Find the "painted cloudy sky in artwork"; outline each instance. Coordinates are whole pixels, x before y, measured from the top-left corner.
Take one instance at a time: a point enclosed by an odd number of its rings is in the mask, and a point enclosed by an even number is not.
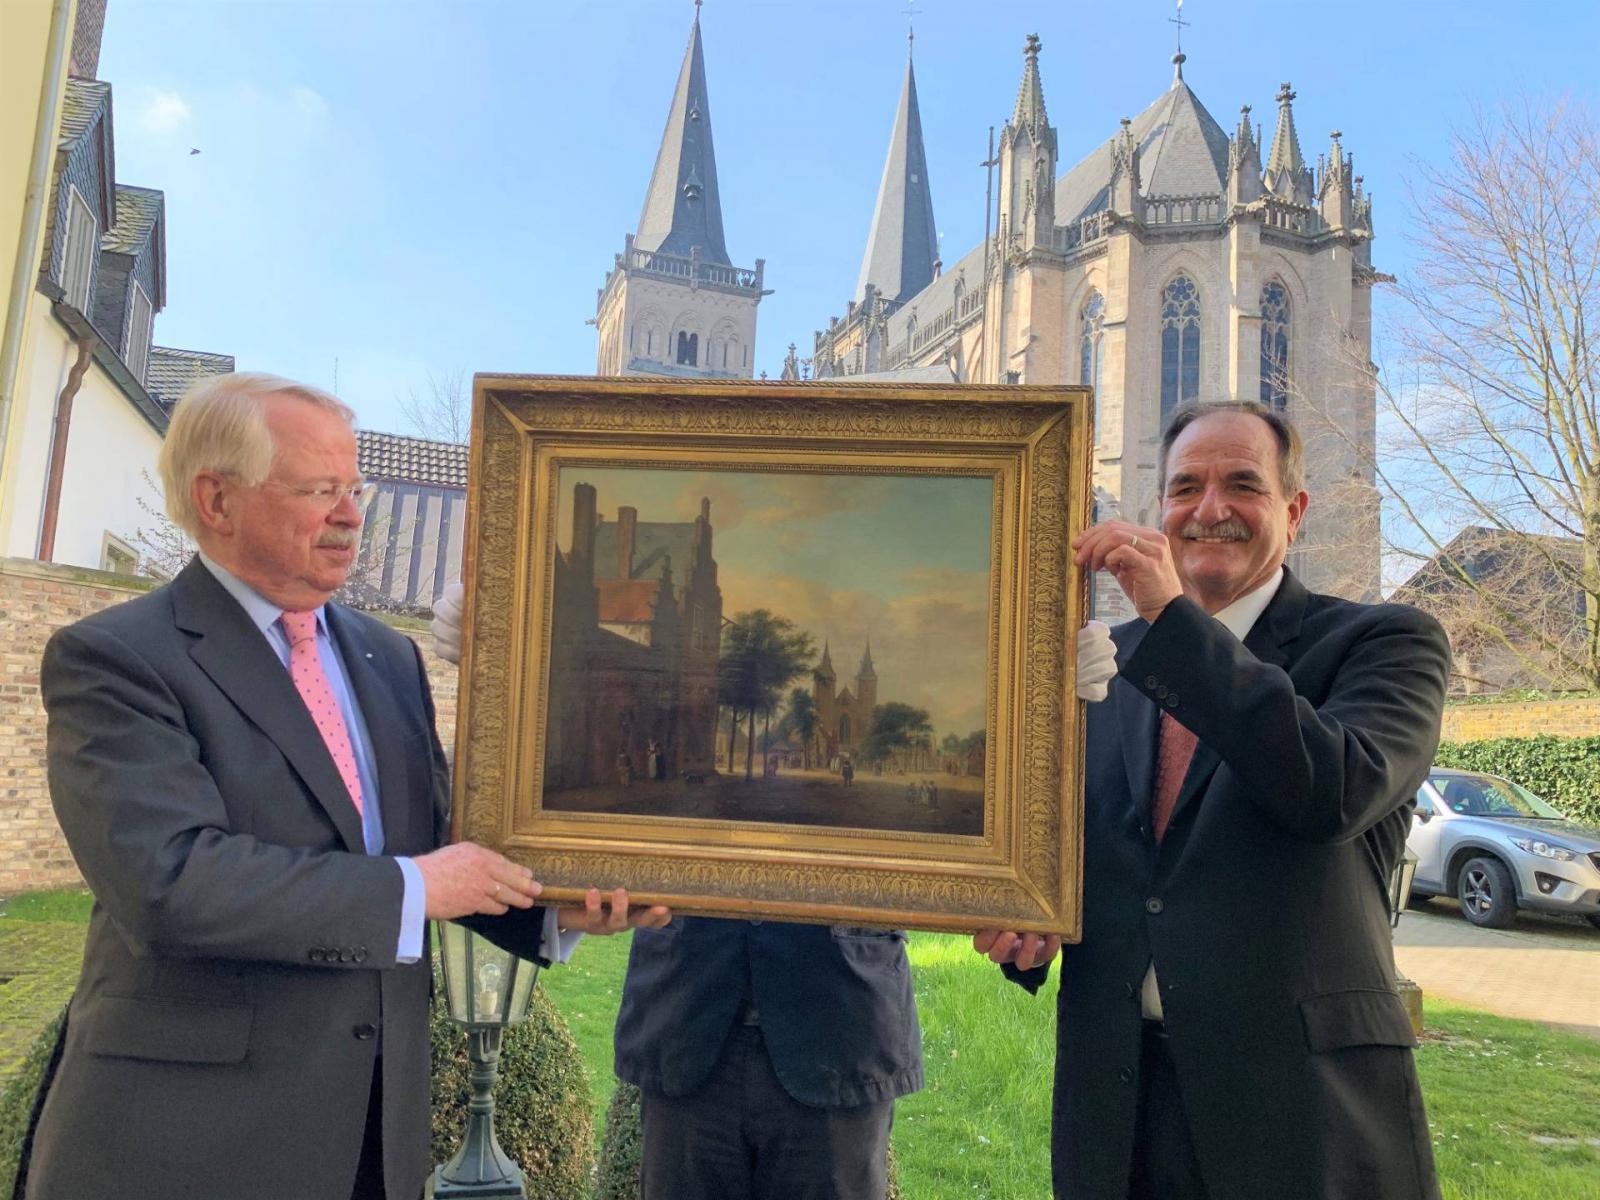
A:
[[[561,468],[556,540],[563,553],[570,548],[572,486],[582,481],[596,486],[598,513],[612,523],[621,505],[636,506],[640,522],[692,522],[704,497],[709,500],[725,617],[763,606],[813,634],[819,651],[826,640],[840,685],[851,687],[869,635],[880,703],[895,699],[928,710],[937,735],[967,734],[984,726],[992,481],[986,477],[724,472],[646,468]]]

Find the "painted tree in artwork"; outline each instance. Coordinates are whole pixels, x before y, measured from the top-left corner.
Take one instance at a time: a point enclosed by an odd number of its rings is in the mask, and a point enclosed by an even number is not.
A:
[[[866,738],[863,752],[866,759],[873,762],[886,761],[896,750],[905,750],[926,745],[932,737],[933,729],[928,711],[899,702],[892,701],[877,707],[873,713],[871,725]]]
[[[791,620],[761,609],[738,613],[725,627],[719,666],[719,702],[730,710],[729,771],[733,769],[734,739],[743,717],[749,719],[746,740],[746,779],[752,778],[755,741],[755,718],[758,713],[772,714],[785,687],[808,668],[815,653],[811,635],[797,628]]]
[[[807,769],[811,767],[810,754],[811,744],[818,725],[818,715],[813,694],[802,686],[791,690],[788,701],[788,709],[779,726],[778,735],[782,739],[792,735],[799,737],[803,747],[803,766]]]

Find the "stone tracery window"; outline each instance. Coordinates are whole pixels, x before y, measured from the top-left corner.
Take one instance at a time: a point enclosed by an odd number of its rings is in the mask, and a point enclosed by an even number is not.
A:
[[[1290,305],[1287,290],[1280,281],[1274,280],[1263,287],[1259,305],[1261,317],[1260,398],[1262,404],[1280,411],[1288,405],[1288,372],[1291,325]]]
[[[1160,416],[1163,429],[1180,405],[1198,400],[1201,320],[1201,307],[1197,287],[1187,275],[1179,275],[1168,284],[1164,292],[1161,319],[1161,373]]]
[[[1101,385],[1102,365],[1102,327],[1105,301],[1097,290],[1091,292],[1080,311],[1079,334],[1080,383],[1092,385],[1098,400]]]

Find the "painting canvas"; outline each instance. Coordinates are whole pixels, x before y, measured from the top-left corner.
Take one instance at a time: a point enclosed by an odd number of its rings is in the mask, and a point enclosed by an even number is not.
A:
[[[542,797],[545,810],[849,827],[976,836],[982,834],[992,492],[990,477],[560,467],[555,578]]]
[[[1073,632],[1085,617],[1085,588],[1069,549],[1089,510],[1089,393],[1083,388],[772,384],[745,381],[478,376],[475,387],[465,566],[467,597],[454,785],[453,830],[531,866],[552,900],[578,899],[588,886],[626,886],[637,900],[693,913],[936,929],[1010,928],[1076,935],[1080,922],[1082,713],[1073,695]]]

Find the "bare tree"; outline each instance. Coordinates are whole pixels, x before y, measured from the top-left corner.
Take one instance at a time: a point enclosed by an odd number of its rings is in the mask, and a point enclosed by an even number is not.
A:
[[[430,440],[464,444],[469,441],[471,420],[471,388],[464,371],[457,370],[440,377],[428,373],[426,389],[422,392],[410,387],[405,396],[399,399],[400,412],[414,434]]]
[[[1386,535],[1389,558],[1427,566],[1403,596],[1435,611],[1448,625],[1466,678],[1491,661],[1499,679],[1547,687],[1600,687],[1600,343],[1592,325],[1600,308],[1600,132],[1590,111],[1574,103],[1524,101],[1475,116],[1453,139],[1450,160],[1423,168],[1412,198],[1418,221],[1418,267],[1399,287],[1405,310],[1397,331],[1400,371],[1379,376],[1372,364],[1353,364],[1376,384],[1381,445],[1359,449],[1373,470],[1387,509]]]

